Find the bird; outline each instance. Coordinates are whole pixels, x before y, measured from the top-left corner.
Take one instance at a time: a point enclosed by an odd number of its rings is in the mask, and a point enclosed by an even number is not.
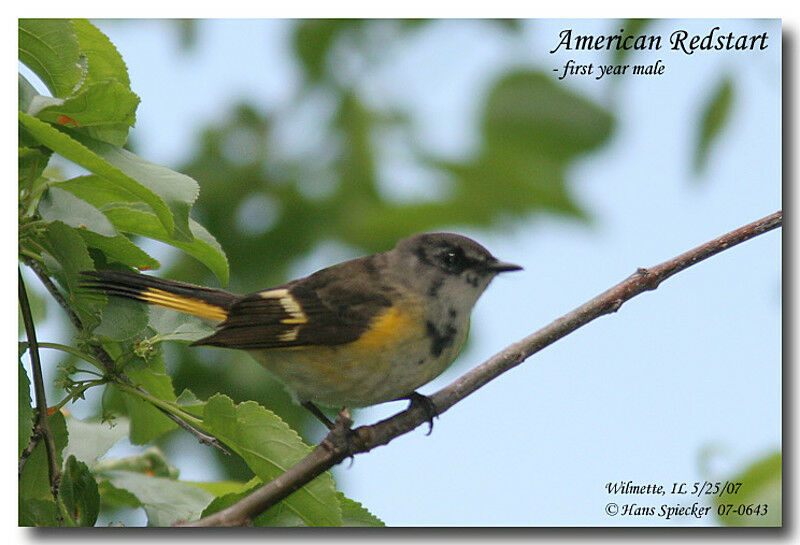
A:
[[[493,278],[501,273],[522,270],[521,266],[498,260],[487,249],[470,238],[452,233],[421,233],[400,240],[393,249],[336,264],[285,284],[244,295],[159,278],[130,271],[106,270],[82,271],[84,288],[111,296],[126,298],[215,321],[215,332],[190,344],[247,351],[288,390],[294,399],[332,430],[334,424],[319,407],[352,408],[369,406],[390,401],[407,400],[424,408],[431,431],[437,411],[429,399],[416,391],[445,371],[457,357],[467,337],[472,309]]]

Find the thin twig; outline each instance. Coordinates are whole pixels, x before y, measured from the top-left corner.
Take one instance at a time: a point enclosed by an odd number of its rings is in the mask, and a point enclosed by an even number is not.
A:
[[[18,269],[19,287],[19,301],[28,343],[36,402],[36,429],[44,444],[47,458],[51,493],[55,502],[57,503],[61,473],[54,438],[50,429],[41,364],[33,319],[28,298],[21,271]],[[63,522],[58,514],[59,521],[63,526]]]
[[[230,456],[231,452],[226,448],[214,437],[200,430],[193,424],[187,421],[187,419],[195,420],[199,423],[201,421],[192,415],[186,414],[185,419],[165,408],[169,404],[150,394],[145,390],[140,387],[122,384],[117,384],[119,389],[126,392],[130,395],[134,395],[149,403],[175,422],[182,428],[196,436],[199,442],[203,444],[215,447],[224,453]]]
[[[598,317],[618,310],[624,302],[645,291],[656,289],[665,279],[713,255],[782,225],[782,211],[771,215],[717,238],[672,259],[648,269],[639,269],[627,279],[529,336],[509,346],[430,397],[438,413],[442,413],[488,382],[517,365],[535,353]],[[427,420],[428,416],[420,406],[414,404],[405,411],[372,425],[349,430],[349,419],[340,414],[334,427],[321,443],[296,465],[236,503],[214,514],[182,525],[187,526],[235,526],[248,524],[257,516],[341,461],[356,454],[366,452],[416,428]]]

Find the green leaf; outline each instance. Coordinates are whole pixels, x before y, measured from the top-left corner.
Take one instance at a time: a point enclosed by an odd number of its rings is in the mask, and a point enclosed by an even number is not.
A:
[[[19,495],[22,500],[36,499],[43,500],[53,500],[50,489],[49,472],[44,441],[39,441],[36,445],[27,461],[19,478]],[[59,411],[48,417],[49,427],[54,439],[56,454],[56,462],[58,466],[62,467],[62,452],[67,442],[67,432],[63,415]]]
[[[59,498],[64,504],[74,523],[79,526],[93,526],[98,517],[100,499],[97,484],[94,477],[85,463],[76,460],[74,456],[70,456],[66,462],[62,474],[62,478],[59,488]]]
[[[130,89],[130,81],[124,60],[112,42],[98,29],[86,19],[73,19],[72,24],[80,46],[81,51],[88,59],[87,81],[94,82],[113,79],[121,83],[126,87]]]
[[[137,201],[145,203],[153,210],[167,233],[171,235],[176,229],[175,221],[169,208],[162,198],[141,183],[110,163],[103,157],[74,138],[45,122],[23,112],[19,112],[19,121],[26,130],[43,145],[73,162],[119,186],[126,192],[135,196]],[[92,140],[96,145],[104,150],[111,146]]]
[[[80,61],[80,52],[78,40],[70,20],[66,19],[20,19],[18,30],[19,59],[35,73],[56,97],[65,97],[70,95],[81,82],[84,75],[85,68]]]
[[[57,517],[58,510],[55,503],[52,498],[48,500],[44,499],[30,499],[24,500],[20,499],[18,512],[19,522],[19,526],[36,527],[58,527],[59,523]]]
[[[720,516],[718,511],[718,518],[725,526],[767,526],[771,527],[782,526],[782,452],[776,452],[758,460],[746,468],[742,473],[728,481],[732,483],[742,483],[736,493],[724,493],[714,497],[714,505],[715,509],[732,504],[735,506],[724,515]],[[756,506],[761,506],[760,513],[756,514],[754,510]],[[747,510],[748,506],[752,507],[753,513],[748,515]],[[743,506],[743,514],[739,514],[739,505]],[[762,507],[766,505],[766,514]]]
[[[701,174],[707,165],[711,144],[718,138],[730,117],[734,96],[733,81],[730,76],[725,76],[712,91],[706,101],[702,111],[699,124],[698,141],[695,151],[693,166],[695,174]]]
[[[234,405],[231,399],[226,396],[218,394],[208,400],[205,408],[203,421],[205,429],[223,442],[243,458],[253,472],[264,482],[270,481],[294,465],[307,455],[311,450],[292,429],[274,414],[252,401]],[[341,511],[336,497],[333,479],[329,472],[325,472],[280,503],[310,526],[341,526]]]
[[[199,418],[202,418],[206,403],[206,402],[199,399],[193,392],[188,389],[184,389],[178,397],[175,402],[183,411]]]
[[[170,230],[169,234],[175,239],[188,242],[192,240],[192,234],[189,227],[189,212],[199,193],[197,182],[190,177],[167,168],[150,162],[122,148],[86,137],[75,135],[78,140],[89,149],[126,176],[144,186],[160,197],[168,206],[174,220],[174,231]],[[95,173],[103,175],[100,171]]]
[[[229,481],[195,482],[188,483],[207,491],[217,497],[224,496],[230,494],[238,494],[242,492],[246,492],[256,486],[262,484],[259,478],[255,477],[247,482]]]
[[[18,109],[27,112],[31,103],[35,98],[40,96],[33,86],[23,75],[18,73]]]
[[[90,137],[119,146],[125,145],[129,129],[135,123],[135,112],[140,99],[130,90],[130,82],[125,64],[118,52],[109,39],[85,19],[59,21],[60,29],[68,31],[70,38],[78,44],[77,60],[72,64],[80,69],[80,76],[73,86],[61,93],[54,92],[56,98],[36,95],[31,98],[27,86],[24,100],[19,101],[26,107],[20,109],[32,115],[37,115],[44,120],[61,125],[71,124]]]
[[[80,318],[85,329],[90,330],[97,326],[100,320],[100,310],[107,299],[103,296],[89,293],[80,288],[81,271],[94,269],[94,264],[88,253],[85,243],[77,231],[61,222],[57,221],[49,224],[44,235],[45,245],[49,255],[45,255],[45,265],[51,275],[55,277],[68,293],[68,297],[73,308]]]
[[[34,411],[30,394],[30,382],[21,361],[20,360],[18,374],[18,458],[30,442],[33,431],[34,419]]]
[[[100,495],[102,507],[114,509],[123,508],[137,508],[142,506],[141,502],[133,494],[126,490],[114,487],[107,479],[103,477],[98,481],[98,488]]]
[[[111,422],[105,422],[98,420],[80,420],[76,418],[65,418],[66,425],[70,440],[63,453],[65,457],[73,456],[78,460],[85,463],[91,467],[97,463],[98,459],[105,455],[112,446],[129,434],[130,424],[128,419],[124,417],[117,417]]]
[[[24,187],[31,187],[34,181],[40,177],[48,162],[51,155],[49,151],[39,148],[19,147],[19,177],[20,185]]]
[[[140,99],[124,85],[114,80],[106,80],[84,85],[78,93],[66,99],[57,99],[49,104],[36,100],[28,112],[47,122],[62,125],[72,125],[83,129],[114,128],[109,132],[87,131],[87,134],[116,146],[123,146],[127,138],[127,128],[135,124],[135,112]],[[121,131],[115,130],[120,126],[125,128]],[[34,108],[39,108],[37,112]]]
[[[102,312],[102,319],[100,324],[92,333],[103,340],[124,341],[142,338],[148,323],[148,315],[146,307],[138,302],[120,298],[110,298]]]
[[[552,159],[567,159],[573,156],[596,148],[610,136],[613,120],[610,114],[592,102],[560,85],[544,72],[532,71],[516,71],[506,75],[499,80],[491,91],[483,114],[482,127],[487,147],[494,149],[510,146],[519,153],[533,152]]]
[[[118,234],[106,216],[96,208],[90,204],[57,187],[50,187],[41,200],[39,206],[39,211],[44,221],[49,222],[59,221],[76,229],[86,229],[105,237],[114,237]]]
[[[62,105],[65,101],[64,99],[36,94],[30,100],[27,108],[21,111],[34,116],[44,109],[49,107]],[[59,124],[65,124],[64,122]]]
[[[360,503],[345,497],[343,493],[337,491],[337,496],[340,502],[342,513],[343,526],[356,527],[384,527],[385,523],[371,513]]]
[[[216,330],[210,325],[201,319],[193,316],[189,316],[165,309],[160,308],[150,305],[149,310],[150,315],[149,324],[156,331],[156,335],[148,340],[154,343],[168,341],[193,342],[210,335]]]
[[[90,175],[79,176],[68,180],[53,183],[54,186],[64,190],[102,210],[104,206],[113,203],[141,203],[142,201],[137,195],[129,191],[124,187],[97,175]]]
[[[127,233],[145,236],[171,245],[183,251],[208,267],[217,277],[223,285],[227,284],[229,273],[227,259],[222,249],[211,234],[191,218],[188,223],[195,240],[186,242],[170,238],[155,216],[148,212],[124,206],[115,206],[105,208],[104,212],[118,230]]]
[[[180,521],[197,520],[205,508],[213,499],[213,495],[195,486],[183,482],[161,477],[155,477],[136,472],[116,470],[106,472],[104,475],[113,487],[127,491],[138,499],[147,514],[149,526],[169,526]]]
[[[91,231],[83,230],[77,230],[88,247],[98,249],[104,254],[108,261],[115,261],[142,271],[151,270],[160,268],[160,263],[138,247],[124,235],[120,234],[112,238],[99,235]]]
[[[149,476],[161,477],[173,480],[178,478],[179,470],[170,464],[160,449],[156,447],[148,447],[143,453],[122,458],[113,458],[103,460],[94,465],[95,472],[102,473],[120,470],[124,471],[141,473]]]

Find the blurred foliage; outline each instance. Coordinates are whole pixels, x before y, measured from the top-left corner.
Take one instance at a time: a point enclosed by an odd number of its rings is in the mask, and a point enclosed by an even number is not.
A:
[[[176,19],[175,23],[178,29],[179,41],[179,46],[183,51],[191,50],[196,45],[198,37],[198,21],[193,19]]]
[[[633,18],[631,19],[625,19],[620,22],[619,28],[624,30],[623,37],[640,35],[644,29],[651,24],[652,20],[643,18]],[[622,65],[625,61],[634,51],[633,49],[615,49],[612,54],[612,64],[618,65]]]
[[[712,143],[718,138],[730,117],[734,99],[734,87],[732,78],[728,75],[721,78],[705,99],[698,125],[697,142],[693,159],[693,167],[695,174],[701,174],[707,165]]]
[[[782,510],[782,453],[778,451],[758,459],[732,478],[726,480],[730,483],[742,483],[735,493],[725,493],[715,496],[713,504],[718,519],[723,525],[745,527],[761,526],[774,527],[783,525]]]

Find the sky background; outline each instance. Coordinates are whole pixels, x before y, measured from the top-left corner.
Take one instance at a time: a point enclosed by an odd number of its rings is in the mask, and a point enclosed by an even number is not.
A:
[[[551,346],[464,400],[438,419],[431,437],[424,426],[333,471],[340,489],[390,525],[707,525],[716,520],[608,517],[603,510],[609,501],[625,502],[606,493],[604,484],[618,480],[662,484],[731,477],[753,460],[781,447],[781,236],[780,228],[698,264]],[[592,219],[590,225],[542,215],[490,232],[460,228],[502,259],[523,265],[525,271],[496,278],[474,310],[470,345],[453,367],[420,391],[430,394],[497,352],[629,276],[637,267],[654,265],[781,208],[780,21],[660,21],[645,31],[666,37],[679,27],[702,34],[719,25],[728,33],[768,34],[769,49],[759,52],[703,52],[688,56],[668,50],[638,53],[628,62],[651,63],[660,58],[667,67],[663,76],[566,78],[566,85],[604,104],[613,103],[619,115],[611,143],[577,162],[569,172],[569,187]],[[175,167],[188,159],[201,127],[225,117],[229,103],[244,97],[267,110],[291,99],[300,77],[287,45],[290,21],[201,21],[196,46],[187,52],[177,48],[177,29],[161,21],[135,22],[95,21],[120,51],[129,69],[133,89],[142,99],[133,136],[138,154],[153,162]],[[614,20],[550,20],[525,22],[522,40],[511,41],[484,22],[441,21],[399,47],[374,81],[374,95],[415,113],[415,135],[423,146],[444,157],[466,155],[477,146],[476,117],[486,86],[498,72],[522,65],[552,70],[572,58],[594,63],[605,55],[551,51],[564,27],[578,34],[609,33],[619,28]],[[696,178],[691,169],[697,120],[708,91],[725,72],[734,79],[735,97],[729,124],[713,147],[704,176]],[[203,461],[207,454],[186,435],[186,455],[172,458],[186,481],[219,478]],[[292,266],[295,276],[336,262],[335,253],[322,249]],[[368,424],[405,407],[397,402],[358,411],[356,424]],[[425,181],[410,173],[392,180],[399,195],[425,192]],[[691,503],[684,498],[627,498],[640,504]],[[703,452],[715,453],[704,464]]]

